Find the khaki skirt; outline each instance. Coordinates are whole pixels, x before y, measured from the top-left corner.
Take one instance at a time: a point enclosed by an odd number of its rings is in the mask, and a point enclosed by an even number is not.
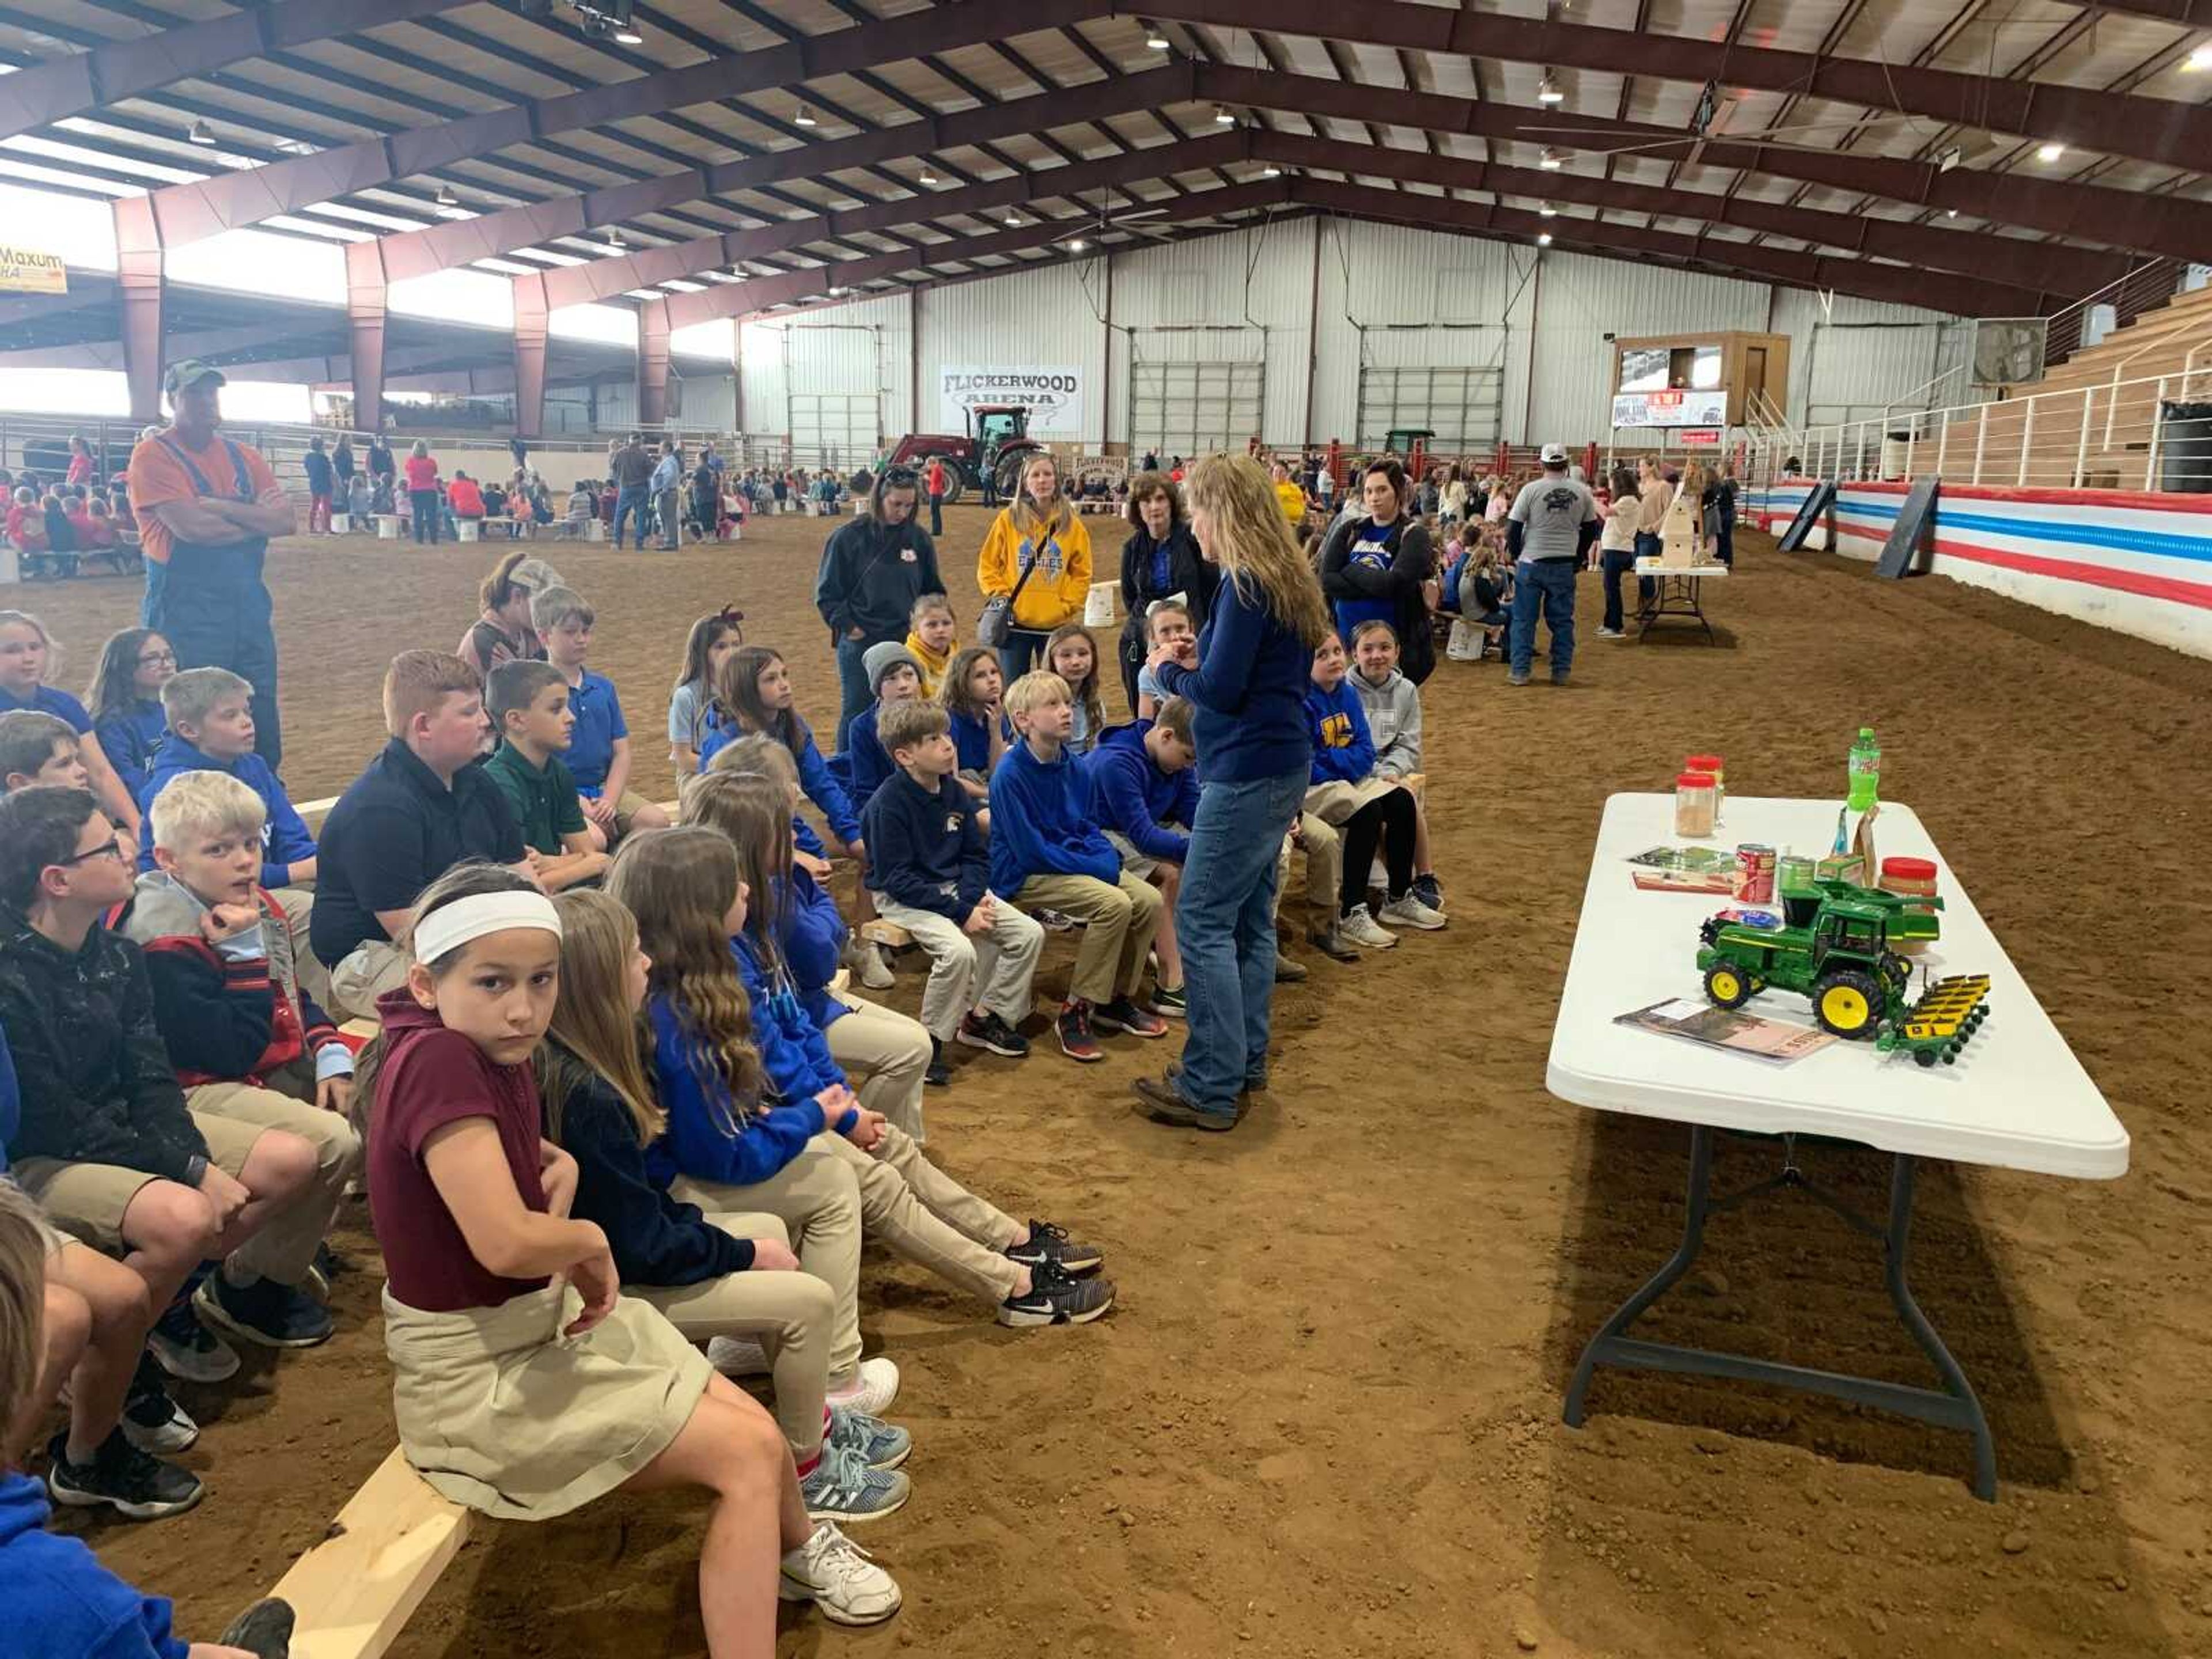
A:
[[[581,1309],[580,1297],[563,1285],[522,1295],[498,1307],[441,1314],[418,1310],[383,1292],[387,1351],[395,1370],[394,1401],[400,1443],[410,1462],[442,1496],[501,1519],[544,1520],[567,1513],[620,1486],[661,1453],[688,1422],[712,1374],[706,1360],[659,1311],[641,1301],[623,1297],[607,1319],[577,1338],[559,1334]]]
[[[1401,783],[1396,779],[1373,774],[1356,783],[1335,779],[1310,787],[1304,797],[1304,810],[1333,826],[1341,826],[1359,810]]]

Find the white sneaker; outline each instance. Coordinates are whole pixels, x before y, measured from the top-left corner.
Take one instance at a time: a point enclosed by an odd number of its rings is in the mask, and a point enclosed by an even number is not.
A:
[[[1384,904],[1380,912],[1380,920],[1387,924],[1429,931],[1441,930],[1447,926],[1447,919],[1443,913],[1427,907],[1410,890],[1404,895]]]
[[[901,1376],[896,1363],[881,1357],[860,1361],[850,1382],[829,1389],[824,1396],[827,1405],[860,1411],[870,1416],[883,1416],[897,1395]]]
[[[772,1374],[773,1366],[763,1344],[750,1338],[712,1337],[707,1348],[707,1357],[714,1369],[724,1376],[732,1378]]]
[[[1340,919],[1337,930],[1340,937],[1352,944],[1375,950],[1393,949],[1398,940],[1378,925],[1363,904]]]
[[[881,1623],[896,1613],[902,1600],[898,1586],[890,1575],[873,1564],[867,1553],[848,1540],[835,1523],[819,1523],[805,1545],[781,1556],[777,1594],[783,1601],[812,1601],[831,1622],[851,1626]]]
[[[1595,631],[1598,638],[1616,640],[1626,638],[1625,630],[1611,629],[1601,628]]]

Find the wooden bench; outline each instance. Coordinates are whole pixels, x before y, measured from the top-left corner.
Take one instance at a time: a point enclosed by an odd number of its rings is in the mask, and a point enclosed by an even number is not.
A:
[[[299,1559],[270,1593],[290,1604],[297,1620],[289,1650],[291,1659],[381,1659],[467,1537],[471,1512],[441,1496],[420,1477],[396,1447],[337,1514],[323,1540]]]

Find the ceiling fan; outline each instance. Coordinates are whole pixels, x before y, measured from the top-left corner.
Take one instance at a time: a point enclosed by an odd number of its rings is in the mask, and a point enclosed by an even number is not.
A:
[[[1595,159],[1660,152],[1671,149],[1695,147],[1709,139],[1734,143],[1753,143],[1789,135],[1853,130],[1869,131],[1899,125],[1924,127],[1930,125],[1919,116],[1899,114],[1797,122],[1748,130],[1714,131],[1715,125],[1738,100],[1722,94],[1717,82],[1709,81],[1702,88],[1686,131],[1680,137],[1643,139],[1600,149],[1573,143],[1566,147]],[[1525,123],[1515,130],[1532,143],[1577,135],[1617,136],[1618,127],[1577,126],[1565,121]]]
[[[1112,191],[1101,191],[1097,219],[1052,239],[1053,245],[1066,245],[1098,240],[1108,230],[1125,228],[1158,238],[1170,238],[1173,233],[1168,227],[1147,225],[1141,222],[1166,216],[1168,210],[1165,207],[1144,207],[1139,198],[1132,198],[1132,206],[1121,211],[1114,210]]]

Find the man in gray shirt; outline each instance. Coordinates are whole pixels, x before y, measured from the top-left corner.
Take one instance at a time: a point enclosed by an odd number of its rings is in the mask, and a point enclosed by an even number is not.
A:
[[[1543,475],[1523,488],[1507,515],[1508,546],[1516,562],[1516,580],[1511,611],[1509,651],[1510,686],[1528,684],[1540,605],[1551,635],[1551,678],[1555,686],[1569,682],[1574,647],[1575,575],[1586,550],[1599,533],[1600,521],[1594,497],[1586,485],[1571,477],[1565,447],[1551,442],[1540,450]]]
[[[683,470],[680,453],[673,441],[664,441],[659,452],[659,458],[649,478],[649,487],[659,520],[664,550],[677,550],[681,542],[679,486]]]

